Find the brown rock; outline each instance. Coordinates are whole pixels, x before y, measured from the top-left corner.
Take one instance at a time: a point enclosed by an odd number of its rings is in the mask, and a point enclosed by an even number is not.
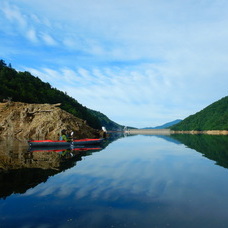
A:
[[[98,137],[98,131],[86,125],[85,121],[74,116],[58,107],[60,104],[53,105],[51,104],[30,104],[18,102],[9,102],[5,103],[0,103],[0,137],[15,137],[19,139],[55,139],[57,140],[62,129],[73,130],[75,138],[93,138]]]

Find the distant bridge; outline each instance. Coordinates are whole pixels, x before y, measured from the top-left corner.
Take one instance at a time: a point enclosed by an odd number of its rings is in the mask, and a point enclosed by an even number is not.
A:
[[[141,134],[156,135],[169,135],[171,134],[171,130],[169,129],[128,129],[124,132],[130,134]]]

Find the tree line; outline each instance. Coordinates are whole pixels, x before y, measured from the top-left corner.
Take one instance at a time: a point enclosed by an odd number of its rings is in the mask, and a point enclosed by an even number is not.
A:
[[[23,72],[18,72],[12,68],[11,64],[7,65],[4,60],[0,60],[0,101],[10,98],[14,101],[29,103],[48,103],[50,104],[61,103],[61,108],[79,118],[86,120],[88,125],[96,129],[101,129],[101,123],[99,119],[92,110],[91,110],[77,102],[76,100],[65,93],[57,89],[52,87],[49,83],[44,82],[27,71]]]

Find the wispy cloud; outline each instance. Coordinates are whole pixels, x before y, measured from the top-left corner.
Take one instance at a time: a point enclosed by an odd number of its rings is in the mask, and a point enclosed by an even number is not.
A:
[[[137,122],[144,122],[138,117],[143,116],[145,126],[148,121],[151,121],[152,125],[154,120],[161,122],[165,121],[168,115],[171,119],[179,117],[177,106],[181,104],[184,106],[187,112],[192,109],[191,105],[185,104],[182,98],[179,97],[174,91],[178,90],[183,93],[186,88],[182,88],[183,81],[180,76],[179,80],[175,77],[166,77],[152,69],[154,67],[148,65],[146,71],[141,70],[141,71],[120,70],[114,71],[111,69],[104,68],[88,70],[80,68],[74,70],[65,68],[53,70],[45,68],[41,71],[29,68],[27,70],[38,76],[45,81],[51,81],[53,86],[67,92],[71,96],[76,98],[79,102],[90,108],[101,111],[110,117],[114,120],[119,119],[123,125],[126,122],[132,125]],[[133,120],[125,120],[126,116],[130,116]]]
[[[28,39],[33,42],[36,43],[38,42],[38,38],[35,30],[33,29],[29,29],[28,31],[27,29],[27,34],[26,34]]]
[[[10,5],[5,1],[4,0],[2,10],[8,20],[14,23],[14,22],[18,24],[19,26],[19,27],[23,28],[23,29],[27,27],[27,21],[24,15],[20,12],[19,8],[14,5]]]
[[[43,33],[39,35],[41,36],[41,37],[45,43],[45,44],[53,46],[57,45],[57,43],[53,38],[52,36],[48,34]]]
[[[10,4],[9,2],[3,0],[3,4],[1,9],[5,17],[12,25],[15,33],[19,33],[21,35],[19,36],[24,36],[29,41],[34,43],[41,42],[42,42],[47,45],[51,45],[52,46],[58,44],[50,34],[43,32],[48,29],[47,28],[45,19],[41,19],[37,16],[34,14],[30,14],[27,12],[25,12],[14,4]]]
[[[188,0],[183,2],[179,0],[170,2],[163,0],[159,1],[143,0],[139,2],[134,0],[108,2],[104,0],[94,2],[90,0],[80,1],[68,0],[68,3],[54,0],[27,1],[5,0],[0,11],[2,30],[2,45],[7,43],[8,51],[3,47],[4,53],[20,70],[27,69],[55,87],[65,91],[87,107],[101,111],[118,123],[141,127],[160,124],[170,121],[176,118],[185,118],[227,94],[226,84],[228,71],[226,66],[228,49],[227,43],[228,33],[225,29],[228,25],[228,2],[215,0],[209,2]],[[15,63],[13,54],[8,54],[17,52]]]

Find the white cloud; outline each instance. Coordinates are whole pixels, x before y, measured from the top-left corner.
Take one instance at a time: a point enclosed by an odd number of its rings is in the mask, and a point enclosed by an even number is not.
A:
[[[26,26],[27,28],[27,21],[25,16],[20,12],[19,8],[14,5],[9,5],[8,2],[4,1],[2,5],[2,9],[1,9],[4,13],[7,19],[14,23],[14,22],[18,24],[20,28],[21,27],[23,30]]]
[[[53,46],[57,45],[57,41],[53,39],[54,38],[50,35],[45,33],[41,33],[40,36],[45,43],[46,44],[52,46]]]
[[[39,42],[38,41],[37,35],[35,30],[33,29],[31,29],[27,31],[27,38],[31,41],[35,43]]]
[[[69,37],[65,37],[63,40],[63,44],[67,47],[72,48],[70,49],[75,49],[77,46],[77,44],[74,39]]]

